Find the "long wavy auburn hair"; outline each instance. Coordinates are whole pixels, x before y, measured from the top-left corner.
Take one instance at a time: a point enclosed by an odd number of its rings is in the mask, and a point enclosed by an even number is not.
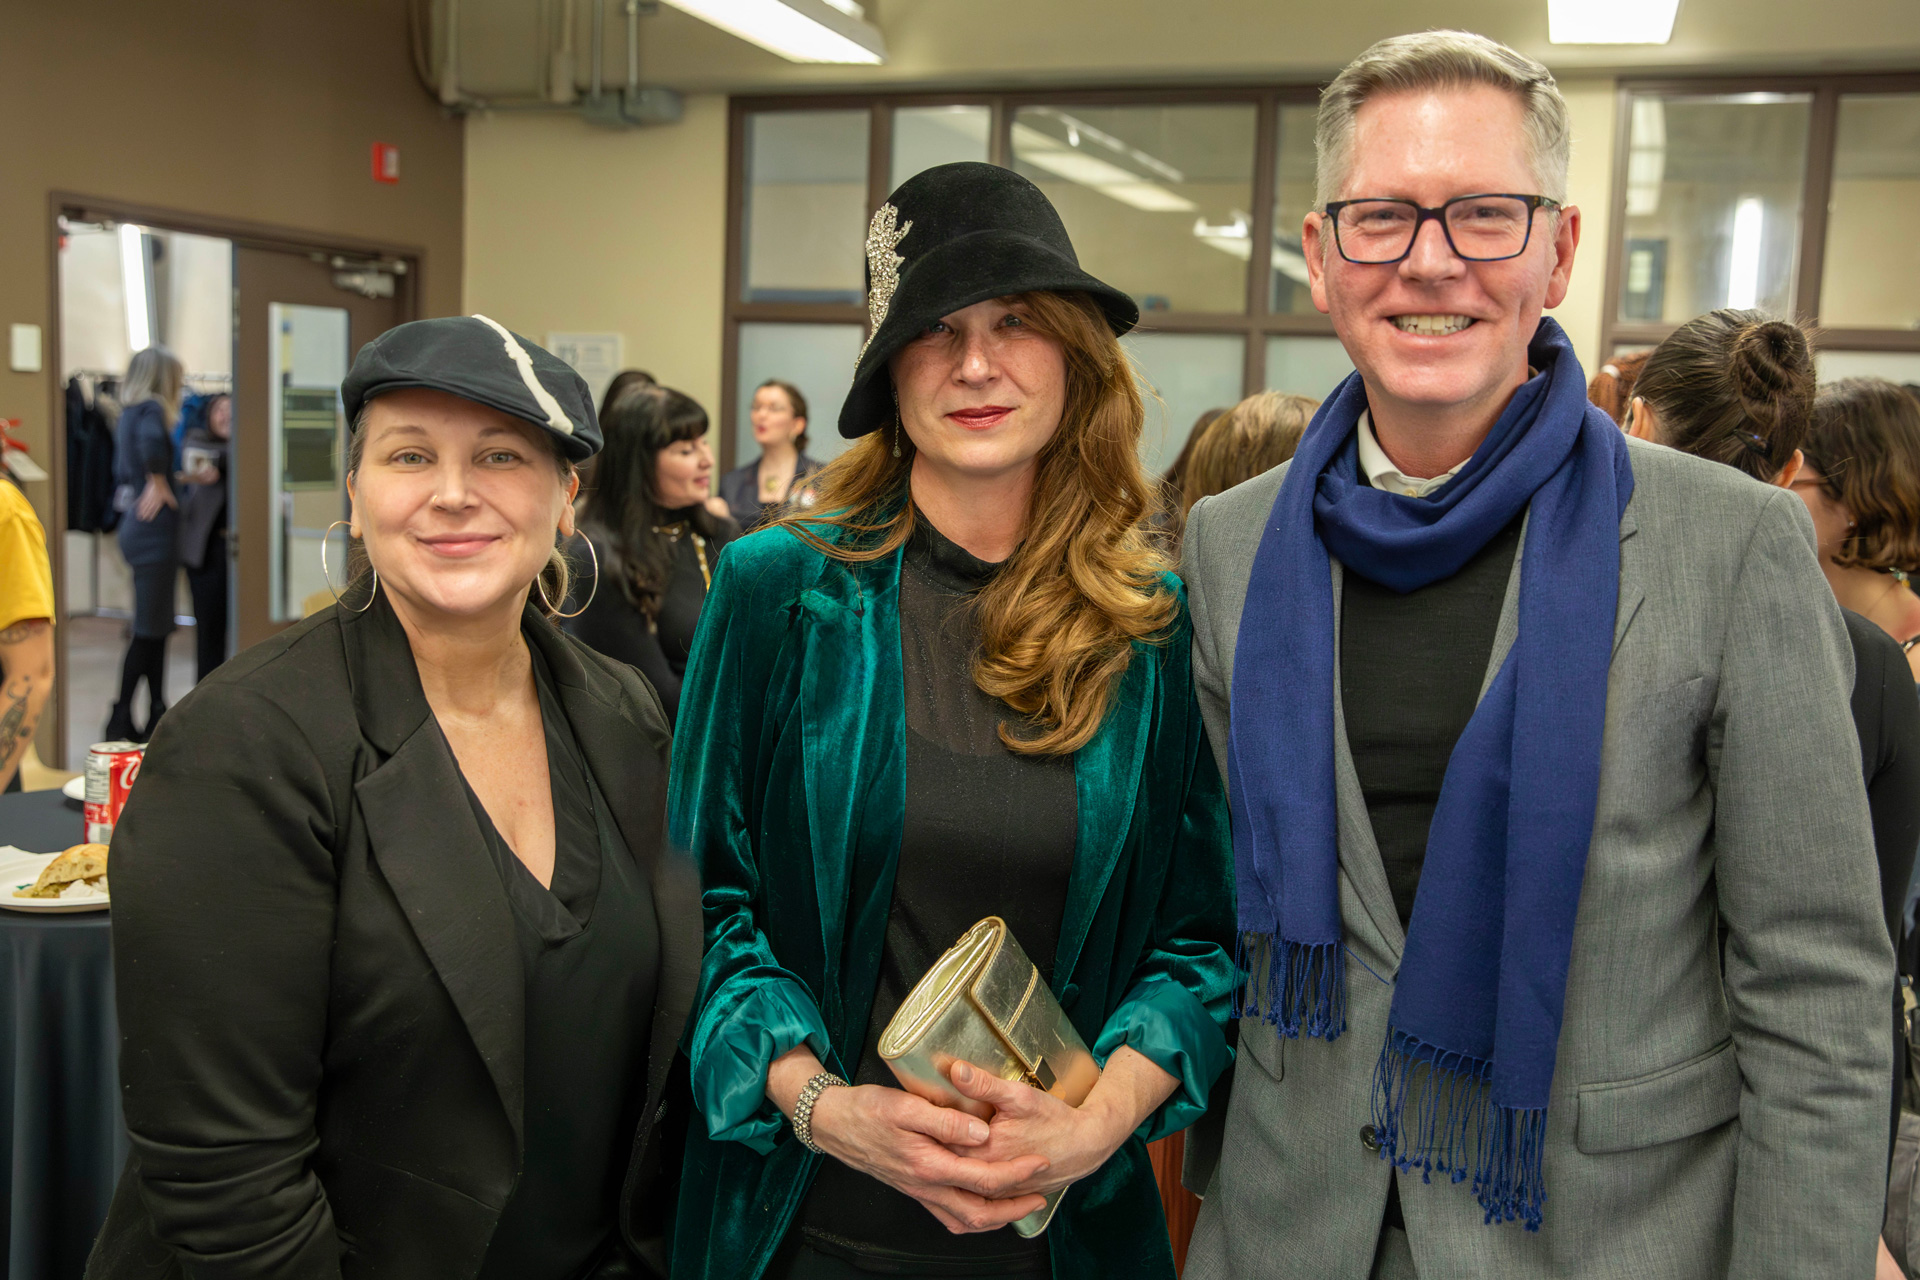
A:
[[[1064,351],[1067,387],[1061,425],[1039,454],[1025,537],[1006,565],[973,600],[982,640],[971,672],[978,687],[1024,717],[1028,725],[1017,733],[1004,724],[999,735],[1010,750],[1027,755],[1070,755],[1095,736],[1138,640],[1161,642],[1175,615],[1175,597],[1160,575],[1166,564],[1145,538],[1142,525],[1155,489],[1138,458],[1145,411],[1131,365],[1093,300],[1082,293],[1019,294],[1029,325],[1059,341]],[[851,564],[892,555],[911,535],[918,519],[908,486],[915,448],[898,426],[869,433],[821,471],[814,483],[818,505],[779,522],[823,554]],[[897,432],[901,457],[892,456]]]

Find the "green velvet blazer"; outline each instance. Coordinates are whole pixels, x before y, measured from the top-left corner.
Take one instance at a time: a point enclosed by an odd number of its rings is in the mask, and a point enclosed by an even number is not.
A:
[[[675,1280],[758,1280],[788,1229],[822,1159],[800,1145],[764,1094],[769,1062],[804,1041],[831,1071],[853,1079],[863,1047],[888,921],[905,804],[905,718],[898,599],[900,555],[860,564],[841,563],[776,527],[729,545],[715,574],[686,671],[670,787],[670,830],[700,864],[707,952],[686,1040],[695,1102],[673,1243]],[[1101,1062],[1126,1043],[1179,1079],[1179,1089],[1099,1171],[1073,1186],[1048,1231],[1056,1278],[1174,1277],[1161,1204],[1144,1144],[1192,1124],[1233,1054],[1223,1033],[1238,972],[1231,955],[1234,897],[1225,797],[1196,704],[1190,665],[1190,625],[1182,591],[1178,618],[1161,644],[1139,644],[1098,733],[1075,757],[1079,833],[1052,981],[1055,994]]]

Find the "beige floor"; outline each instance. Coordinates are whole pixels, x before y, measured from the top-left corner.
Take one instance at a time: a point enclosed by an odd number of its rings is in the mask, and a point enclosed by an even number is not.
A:
[[[127,620],[97,617],[73,617],[62,624],[67,630],[68,743],[66,769],[76,771],[83,769],[88,746],[99,740],[119,688],[121,667],[130,633]],[[190,626],[177,627],[169,639],[165,697],[170,704],[177,701],[195,684],[195,630]],[[146,723],[146,696],[144,687],[136,699],[135,722]]]

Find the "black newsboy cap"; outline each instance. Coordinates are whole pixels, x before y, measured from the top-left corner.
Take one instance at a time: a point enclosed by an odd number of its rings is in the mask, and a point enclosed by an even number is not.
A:
[[[356,424],[367,401],[399,389],[432,389],[461,397],[539,426],[553,435],[568,458],[579,463],[599,452],[603,439],[590,389],[577,372],[552,354],[485,316],[429,318],[398,325],[362,347],[340,389],[349,423]]]
[[[988,299],[1029,292],[1083,292],[1092,296],[1117,336],[1137,324],[1140,310],[1131,297],[1083,271],[1058,213],[1038,186],[1010,169],[979,162],[959,162],[928,169],[902,183],[874,215],[866,241],[868,305],[872,334],[861,354],[838,422],[842,436],[855,439],[891,422],[894,410],[886,364],[906,343],[942,317]]]

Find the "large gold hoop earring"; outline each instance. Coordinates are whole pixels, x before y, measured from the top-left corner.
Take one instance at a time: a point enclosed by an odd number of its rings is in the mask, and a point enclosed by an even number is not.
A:
[[[337,606],[344,611],[356,613],[363,613],[371,606],[379,584],[377,569],[370,569],[373,579],[367,603],[357,609],[350,609],[340,603],[341,597],[340,592],[334,589],[327,560],[327,543],[330,539],[332,528],[345,524],[351,529],[350,521],[344,520],[337,520],[327,527],[320,544],[320,556],[322,561],[323,579]]]
[[[593,565],[594,582],[587,599],[580,608],[570,613],[561,612],[552,602],[545,591],[539,575],[534,579],[534,584],[549,614],[558,619],[569,619],[580,616],[591,604],[596,594],[600,572],[597,559],[597,552],[591,539],[583,536],[583,540],[588,546]]]

